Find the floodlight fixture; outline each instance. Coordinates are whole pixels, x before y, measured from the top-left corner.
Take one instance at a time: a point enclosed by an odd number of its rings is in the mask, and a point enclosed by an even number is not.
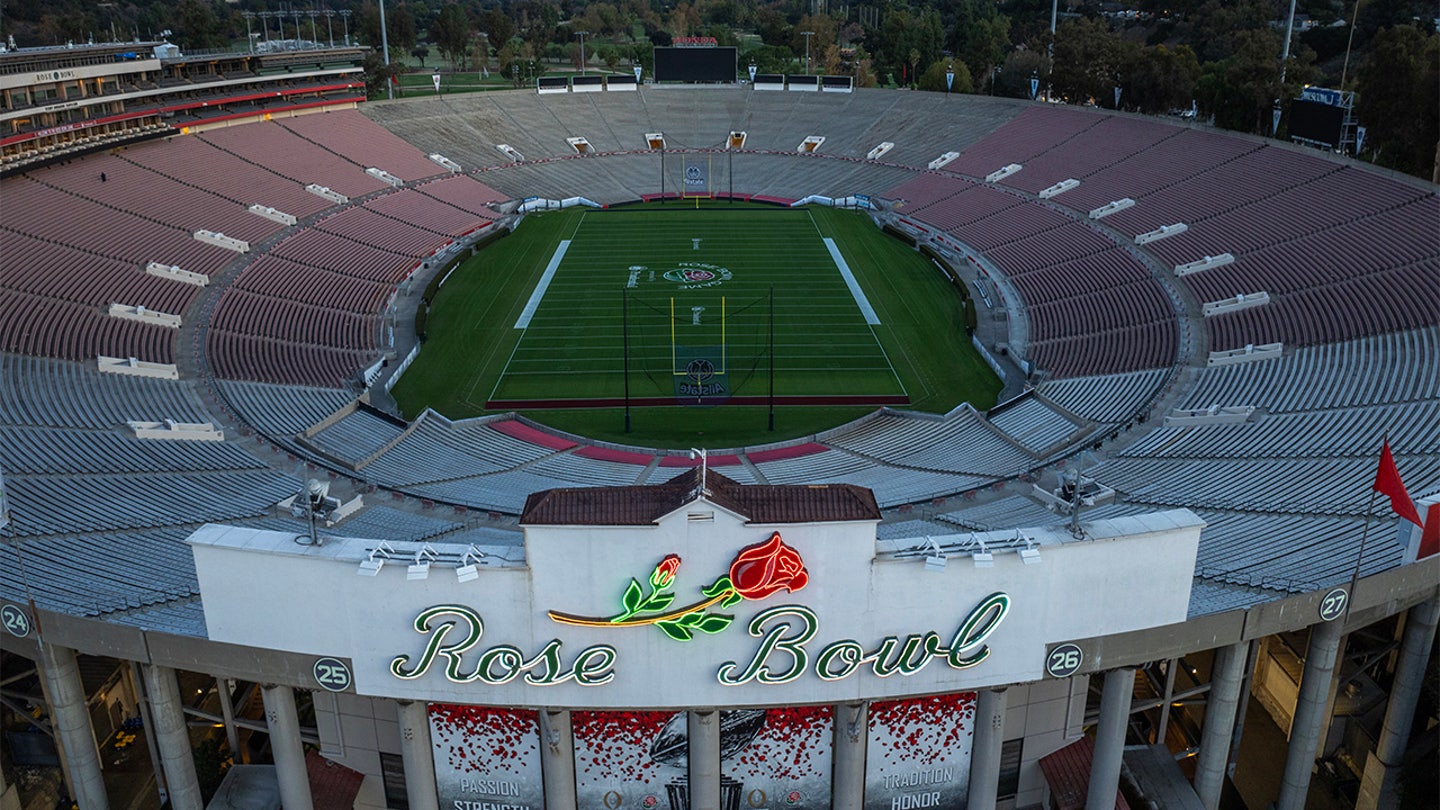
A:
[[[472,544],[465,551],[460,559],[461,565],[455,569],[457,580],[462,583],[472,581],[478,578],[478,567],[487,556]]]
[[[384,565],[386,560],[394,553],[394,548],[383,540],[375,548],[370,551],[365,559],[361,561],[357,573],[363,576],[376,576]]]
[[[1032,538],[1024,538],[1025,543],[1025,547],[1018,550],[1019,555],[1023,563],[1027,565],[1042,564],[1039,547]]]
[[[988,549],[983,540],[980,540],[972,534],[972,538],[978,543],[979,551],[972,552],[971,556],[973,564],[975,568],[990,568],[994,566],[994,561],[993,554]]]
[[[925,558],[924,566],[926,571],[941,571],[946,568],[947,558],[937,541],[927,536],[926,539],[932,553],[928,554]]]
[[[431,564],[438,556],[432,547],[428,544],[424,544],[414,555],[413,561],[407,568],[407,580],[424,580],[428,577]]]

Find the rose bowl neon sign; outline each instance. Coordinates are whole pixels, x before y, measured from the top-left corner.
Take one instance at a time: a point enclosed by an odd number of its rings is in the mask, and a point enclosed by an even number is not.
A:
[[[707,599],[676,609],[668,610],[676,595],[667,588],[675,581],[682,559],[674,554],[666,556],[656,567],[649,577],[651,592],[647,595],[643,586],[632,578],[621,599],[622,612],[612,617],[587,617],[553,611],[548,614],[552,620],[564,624],[597,627],[654,625],[674,640],[685,641],[693,640],[695,631],[711,634],[722,632],[734,621],[734,615],[708,612],[711,607],[730,608],[745,600],[762,600],[782,590],[793,593],[802,589],[808,582],[808,573],[798,552],[783,542],[778,531],[766,541],[742,549],[732,563],[728,572],[699,592]]]
[[[823,681],[838,681],[867,669],[880,678],[915,675],[937,658],[956,670],[972,668],[990,657],[987,641],[1009,613],[1010,597],[997,591],[979,601],[947,640],[936,632],[887,636],[870,650],[856,640],[841,639],[814,651],[809,647],[819,628],[819,618],[808,606],[782,604],[759,612],[747,625],[748,634],[761,640],[745,664],[726,660],[715,671],[720,685],[787,684],[810,672]],[[621,597],[620,612],[608,617],[590,617],[549,610],[548,616],[559,624],[595,628],[654,626],[676,641],[693,641],[696,633],[715,634],[727,629],[736,617],[719,611],[747,601],[761,601],[783,590],[793,594],[808,585],[809,575],[799,553],[774,532],[769,539],[740,550],[727,572],[699,591],[702,600],[671,609],[676,594],[672,590],[682,561],[672,553],[661,560],[648,576],[648,589],[632,578]],[[568,664],[562,654],[563,641],[554,638],[532,655],[505,643],[473,653],[485,633],[482,616],[469,606],[450,604],[431,607],[417,615],[412,628],[427,638],[418,656],[397,655],[388,666],[393,677],[406,680],[421,678],[437,662],[442,660],[445,677],[452,682],[503,685],[523,675],[525,683],[539,687],[572,681],[589,687],[613,682],[618,654],[613,645],[597,644],[584,648]]]

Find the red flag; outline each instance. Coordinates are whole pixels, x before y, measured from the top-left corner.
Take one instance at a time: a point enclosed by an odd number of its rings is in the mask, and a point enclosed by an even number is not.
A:
[[[1384,444],[1376,478],[1373,486],[1373,490],[1389,497],[1393,513],[1423,528],[1418,512],[1403,483],[1386,440]]]
[[[1430,505],[1427,511],[1427,521],[1422,534],[1422,538],[1417,555],[1417,559],[1422,559],[1440,552],[1440,503]]]

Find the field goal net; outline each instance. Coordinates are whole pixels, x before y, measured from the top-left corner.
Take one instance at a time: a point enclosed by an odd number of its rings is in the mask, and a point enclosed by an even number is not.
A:
[[[701,154],[683,154],[682,162],[681,199],[714,199],[715,193],[712,183],[714,172],[712,155],[708,153]]]
[[[729,296],[676,296],[656,300],[637,295],[631,299],[629,333],[631,356],[651,395],[673,396],[678,405],[718,405],[736,395],[757,396],[763,394],[763,372],[768,354],[768,299],[763,297],[745,300]]]

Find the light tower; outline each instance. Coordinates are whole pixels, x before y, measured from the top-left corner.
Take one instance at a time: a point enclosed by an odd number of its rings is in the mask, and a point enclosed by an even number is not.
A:
[[[574,34],[580,39],[580,60],[581,72],[583,75],[586,71],[585,38],[591,33],[587,31],[578,31]]]

